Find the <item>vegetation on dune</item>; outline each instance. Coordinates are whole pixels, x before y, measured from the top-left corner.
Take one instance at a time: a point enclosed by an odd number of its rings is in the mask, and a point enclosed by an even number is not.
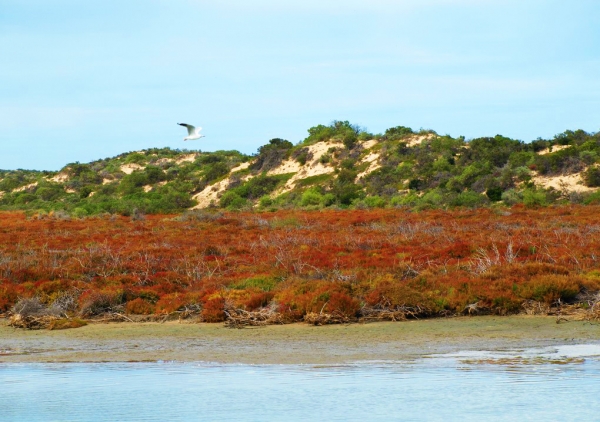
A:
[[[334,121],[328,125],[318,125],[309,129],[307,138],[296,144],[281,138],[273,138],[251,157],[235,151],[205,152],[159,148],[127,153],[86,164],[72,162],[58,172],[17,170],[0,172],[0,210],[27,210],[40,212],[63,211],[76,218],[104,213],[134,215],[181,212],[198,204],[232,210],[302,208],[306,209],[341,208],[361,209],[368,208],[403,207],[418,209],[465,207],[472,208],[520,204],[535,207],[557,204],[595,204],[600,200],[600,133],[588,133],[581,130],[564,132],[550,139],[538,139],[528,143],[498,135],[468,140],[439,135],[431,130],[414,131],[406,126],[389,127],[383,134],[373,134],[347,121]],[[580,185],[570,185],[566,182],[546,183],[541,180],[559,177],[577,176]]]
[[[0,312],[17,314],[16,325],[38,327],[52,323],[55,328],[69,327],[73,318],[117,318],[127,320],[136,315],[159,318],[195,316],[205,322],[223,322],[236,326],[305,321],[317,324],[480,313],[507,314],[527,311],[546,313],[567,305],[597,317],[600,269],[595,251],[600,250],[597,206],[569,206],[532,209],[517,205],[507,210],[403,211],[396,210],[292,211],[261,213],[192,211],[176,216],[151,216],[141,219],[110,215],[84,219],[65,219],[56,214],[29,218],[21,213],[0,213]]]
[[[127,216],[137,212],[147,214],[180,212],[195,205],[192,196],[216,180],[228,174],[231,169],[249,158],[235,151],[221,151],[206,153],[155,148],[140,152],[126,153],[110,159],[101,160],[87,164],[71,163],[58,172],[33,172],[22,170],[11,172],[6,171],[1,174],[0,189],[0,208],[7,210],[65,211],[76,217],[108,213],[113,213]]]
[[[70,163],[58,172],[18,170],[0,172],[0,256],[0,311],[18,316],[15,326],[65,328],[84,324],[75,318],[157,318],[197,316],[200,320],[242,326],[305,320],[315,324],[478,313],[554,312],[568,305],[598,318],[600,273],[597,262],[597,215],[600,198],[600,132],[567,131],[547,140],[540,139],[527,143],[498,135],[468,140],[402,126],[393,127],[377,135],[345,120],[309,128],[307,138],[297,144],[274,137],[251,157],[235,151],[206,152],[155,148],[88,163]]]

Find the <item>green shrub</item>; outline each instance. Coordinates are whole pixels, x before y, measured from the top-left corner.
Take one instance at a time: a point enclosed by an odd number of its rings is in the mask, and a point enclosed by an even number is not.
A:
[[[420,198],[414,191],[412,191],[404,195],[396,196],[392,197],[389,204],[395,207],[400,207],[405,206],[410,207],[414,206],[419,202]]]
[[[58,198],[63,195],[64,191],[62,187],[58,185],[45,185],[37,188],[35,192],[36,196],[45,201],[52,201]]]
[[[140,153],[135,152],[137,153],[132,153],[127,156],[125,160],[125,164],[134,164],[143,165],[145,164],[147,159],[145,155]]]
[[[587,205],[599,205],[600,203],[600,190],[595,192],[588,194],[584,197],[583,203]]]
[[[332,159],[332,158],[331,154],[327,153],[324,154],[319,157],[319,162],[324,165],[330,163]]]
[[[82,218],[88,216],[88,212],[85,208],[81,207],[76,207],[78,208],[74,208],[72,212],[73,217],[78,218]]]
[[[220,207],[229,209],[238,210],[246,206],[247,204],[247,200],[234,191],[231,190],[224,193],[221,197],[219,201]]]
[[[257,199],[270,193],[277,188],[277,186],[286,181],[292,176],[292,174],[288,174],[268,176],[264,173],[260,175],[250,179],[241,185],[229,190],[229,192],[234,192],[240,197],[248,199]]]
[[[212,164],[207,166],[205,170],[204,177],[205,182],[209,183],[222,177],[228,174],[230,170],[227,164],[221,161]]]
[[[383,208],[385,207],[387,203],[386,199],[379,196],[369,196],[364,198],[361,202],[368,208]]]
[[[409,181],[408,188],[411,190],[419,190],[423,182],[419,179],[412,179]]]
[[[523,202],[525,206],[530,207],[540,207],[548,205],[548,201],[546,193],[544,191],[532,189],[527,189],[523,191]]]
[[[503,191],[500,187],[491,187],[493,188],[489,188],[486,192],[486,195],[489,199],[490,201],[497,202],[501,200]]]
[[[314,206],[321,205],[323,201],[323,195],[318,191],[314,189],[309,189],[303,193],[301,199],[301,206],[305,207],[308,206]]]
[[[590,167],[584,172],[583,177],[585,185],[585,186],[590,187],[600,187],[600,168],[596,167]]]
[[[89,186],[85,186],[81,188],[79,192],[79,197],[82,199],[89,197],[90,195],[93,191],[93,187]]]
[[[308,160],[312,159],[312,154],[309,149],[305,147],[306,148],[297,149],[292,155],[292,157],[297,160],[296,161],[302,165],[305,165]]]
[[[260,207],[265,208],[272,206],[274,201],[273,200],[269,195],[264,195],[259,199],[259,203]]]
[[[319,125],[308,129],[309,135],[303,142],[305,144],[312,144],[318,142],[333,139],[331,140],[341,141],[347,149],[352,149],[358,140],[360,134],[364,132],[359,126],[351,124],[347,121],[339,121],[337,120],[332,122],[329,126]]]
[[[451,204],[455,206],[467,207],[471,208],[481,206],[487,202],[486,197],[473,191],[469,190],[462,192],[456,196],[453,200]],[[501,193],[497,196],[501,197]]]
[[[387,140],[394,140],[401,139],[403,138],[414,134],[413,130],[409,127],[401,126],[397,126],[388,129],[385,131],[384,136]]]
[[[427,192],[420,198],[417,204],[420,208],[435,208],[443,206],[445,203],[445,199],[443,193],[437,189],[435,189]]]
[[[591,165],[598,161],[598,155],[597,151],[581,151],[579,154],[580,159],[587,165]]]
[[[505,190],[502,194],[502,200],[505,204],[510,205],[514,205],[518,203],[522,203],[523,197],[522,193],[517,191],[513,189]]]
[[[251,166],[252,170],[265,172],[278,166],[283,160],[289,156],[290,151],[293,147],[292,143],[286,140],[278,138],[275,138],[270,140],[268,144],[261,146],[258,150],[258,154],[255,161]]]
[[[274,289],[278,282],[277,278],[265,276],[256,276],[239,281],[229,287],[234,289],[241,290],[249,289],[253,288],[268,292]]]
[[[568,302],[574,299],[580,291],[580,281],[575,277],[570,275],[548,274],[535,276],[522,287],[519,295],[525,299],[530,299],[551,304],[558,300]]]

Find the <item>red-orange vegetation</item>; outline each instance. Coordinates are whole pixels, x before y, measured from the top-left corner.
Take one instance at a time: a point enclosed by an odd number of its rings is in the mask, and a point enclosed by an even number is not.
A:
[[[201,302],[199,293],[189,292],[187,293],[171,293],[163,295],[156,303],[156,313],[163,314],[169,314],[174,312],[183,310],[187,307],[197,305]]]
[[[79,298],[80,314],[85,317],[91,317],[101,315],[108,312],[116,311],[118,306],[122,304],[122,298],[121,296],[122,292],[116,291],[106,291],[86,290]]]
[[[217,297],[208,300],[205,302],[201,313],[202,320],[205,322],[221,322],[225,320],[225,298],[221,297]]]
[[[204,321],[221,321],[228,305],[252,311],[272,304],[290,320],[301,320],[306,313],[342,313],[349,318],[365,307],[418,307],[432,315],[442,312],[460,312],[472,302],[499,314],[516,312],[525,300],[553,303],[574,301],[581,292],[600,291],[600,206],[571,206],[531,209],[518,206],[508,209],[406,211],[402,209],[302,211],[290,210],[267,213],[230,213],[211,221],[195,221],[173,216],[151,215],[141,222],[117,216],[62,220],[52,218],[30,219],[21,213],[0,213],[0,312],[6,312],[21,298],[39,297],[46,305],[68,293],[77,299],[78,313],[89,316],[111,311],[167,314],[201,306]]]
[[[257,293],[252,293],[249,298],[244,301],[243,306],[246,310],[253,311],[263,307],[266,307],[271,301],[274,297],[274,292],[259,292]]]
[[[337,291],[333,291],[329,296],[327,304],[325,305],[327,308],[326,310],[331,313],[335,313],[348,318],[357,317],[361,307],[360,303],[357,299],[352,297],[348,294],[343,292]]]
[[[156,306],[148,301],[138,297],[138,298],[132,300],[127,302],[126,307],[126,312],[130,314],[141,315],[146,315],[155,314]]]

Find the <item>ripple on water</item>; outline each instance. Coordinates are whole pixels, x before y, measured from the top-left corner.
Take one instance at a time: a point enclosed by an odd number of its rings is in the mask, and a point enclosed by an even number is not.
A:
[[[501,351],[464,351],[453,353],[437,355],[432,355],[428,358],[434,359],[456,361],[464,364],[475,365],[497,365],[511,367],[521,366],[525,368],[533,366],[546,365],[569,365],[582,364],[589,359],[600,360],[600,344],[581,344],[579,345],[562,345],[539,348],[513,349]]]
[[[0,364],[0,381],[5,387],[0,395],[0,420],[25,420],[32,421],[65,420],[93,421],[100,420],[148,421],[231,420],[371,420],[467,420],[479,418],[483,420],[537,420],[541,419],[594,420],[597,416],[594,410],[600,388],[595,380],[600,378],[600,345],[577,345],[546,348],[480,352],[463,352],[402,361],[367,361],[336,365],[225,365],[209,362],[180,363],[176,362],[45,364]]]

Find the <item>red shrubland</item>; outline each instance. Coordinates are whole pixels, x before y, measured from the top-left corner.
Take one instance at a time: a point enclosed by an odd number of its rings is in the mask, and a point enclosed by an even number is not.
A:
[[[77,297],[78,313],[88,316],[110,311],[165,314],[201,308],[204,321],[223,321],[228,306],[254,311],[272,305],[290,320],[300,320],[308,313],[340,313],[346,318],[356,317],[364,307],[419,308],[423,314],[458,312],[473,303],[497,313],[515,313],[525,300],[553,303],[573,301],[581,291],[594,292],[600,290],[600,225],[597,218],[599,206],[569,206],[552,208],[530,209],[525,208],[412,212],[390,209],[343,211],[281,211],[274,213],[231,213],[215,220],[199,221],[182,220],[168,216],[149,216],[141,222],[122,217],[98,217],[81,220],[28,219],[23,213],[0,213],[0,312],[6,312],[21,298],[38,297],[48,305],[68,291]]]

